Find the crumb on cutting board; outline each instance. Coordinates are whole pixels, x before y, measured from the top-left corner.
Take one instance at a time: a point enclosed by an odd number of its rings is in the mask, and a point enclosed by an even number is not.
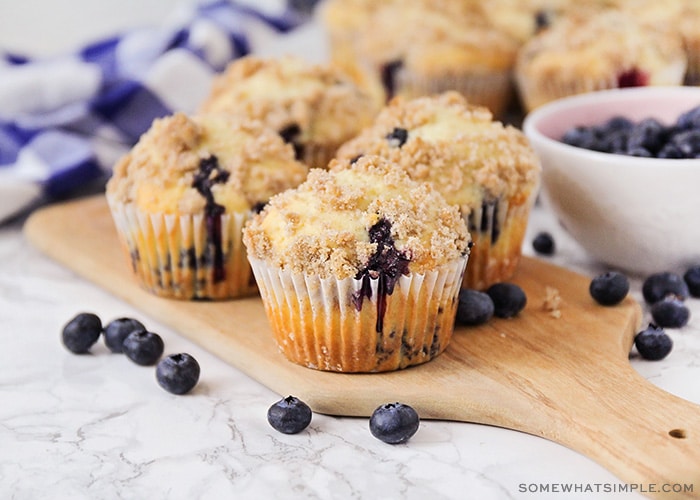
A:
[[[554,318],[561,318],[561,309],[562,299],[558,289],[550,286],[545,286],[545,295],[542,307],[543,310],[549,312],[549,315]]]

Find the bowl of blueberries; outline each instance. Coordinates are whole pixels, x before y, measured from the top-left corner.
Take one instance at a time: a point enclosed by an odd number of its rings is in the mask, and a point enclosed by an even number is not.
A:
[[[660,271],[681,271],[700,262],[700,195],[700,86],[624,88],[594,92],[563,98],[535,109],[524,118],[523,130],[543,164],[541,201],[551,208],[566,231],[597,261],[633,274],[644,275]]]

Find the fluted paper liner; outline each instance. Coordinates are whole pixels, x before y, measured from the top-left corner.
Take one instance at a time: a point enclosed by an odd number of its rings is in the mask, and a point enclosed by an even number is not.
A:
[[[465,256],[435,270],[422,274],[414,273],[398,278],[392,294],[381,295],[378,291],[379,278],[370,278],[371,292],[369,297],[358,294],[364,281],[352,277],[340,280],[296,273],[269,266],[263,261],[248,257],[250,262],[275,339],[280,350],[290,361],[313,369],[342,372],[382,372],[400,369],[429,361],[445,350],[453,334],[460,287],[467,260]],[[382,299],[386,300],[385,312],[381,315],[379,303]]]
[[[472,237],[472,246],[469,259],[462,286],[464,288],[483,290],[495,283],[509,280],[514,274],[520,261],[522,253],[522,245],[524,240],[531,209],[538,189],[534,189],[530,197],[519,204],[512,203],[506,198],[500,199],[496,202],[485,207],[477,207],[469,213],[464,213],[463,216]]]
[[[503,114],[512,100],[514,93],[514,87],[510,70],[496,71],[480,73],[475,71],[471,72],[448,74],[437,76],[425,76],[404,70],[398,72],[396,94],[406,94],[413,97],[436,94],[449,90],[454,90],[460,93],[472,104],[483,106],[488,108],[495,117]]]
[[[208,226],[205,215],[180,215],[160,213],[148,214],[132,205],[112,201],[107,197],[121,244],[137,280],[142,287],[159,296],[183,299],[224,299],[253,294],[257,292],[242,240],[242,227],[250,215],[246,213],[224,214],[216,219],[211,219],[215,225],[220,222],[220,242],[214,241],[216,237]]]

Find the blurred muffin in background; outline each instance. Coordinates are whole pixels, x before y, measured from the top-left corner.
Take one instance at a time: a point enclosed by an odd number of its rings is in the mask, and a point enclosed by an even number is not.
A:
[[[547,29],[540,32],[526,43],[519,52],[515,72],[518,91],[525,110],[529,111],[545,103],[562,97],[592,91],[624,87],[655,85],[683,85],[687,61],[681,37],[671,26],[657,27],[646,25],[619,9],[603,9],[582,8],[568,11],[566,15],[560,17]]]
[[[379,109],[379,103],[359,87],[345,74],[331,65],[313,64],[298,57],[288,56],[276,58],[264,58],[249,56],[234,61],[214,80],[211,91],[200,107],[200,114],[220,114],[258,120],[277,131],[285,141],[293,145],[297,159],[304,162],[311,168],[325,168],[339,146],[353,136],[373,119]]]
[[[501,115],[513,98],[512,73],[518,47],[518,41],[490,23],[478,3],[466,0],[452,1],[447,0],[403,2],[388,0],[368,4],[342,0],[327,0],[321,18],[328,32],[332,61],[353,74],[376,94],[382,93],[385,101],[399,95],[410,98],[451,90],[460,91],[470,102],[488,107],[496,115]],[[338,22],[343,11],[352,12],[350,26]]]

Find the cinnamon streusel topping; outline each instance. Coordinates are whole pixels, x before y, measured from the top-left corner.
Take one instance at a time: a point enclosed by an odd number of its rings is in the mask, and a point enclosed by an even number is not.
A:
[[[107,194],[112,200],[124,203],[136,203],[143,211],[187,214],[200,213],[208,201],[202,193],[203,182],[211,192],[214,202],[223,206],[228,211],[247,211],[257,204],[264,203],[275,193],[296,186],[304,180],[308,170],[306,166],[294,160],[293,148],[283,141],[276,132],[255,121],[235,121],[213,116],[188,116],[182,113],[176,114],[156,120],[131,151],[119,160],[107,185]],[[211,179],[201,179],[209,174]]]
[[[366,270],[377,251],[376,235],[370,238],[370,231],[386,231],[385,240],[391,242],[392,251],[406,262],[410,272],[424,272],[458,258],[468,252],[470,238],[464,221],[456,208],[448,204],[430,184],[412,181],[400,167],[382,158],[366,156],[353,163],[334,161],[333,171],[312,168],[306,181],[296,188],[274,196],[261,213],[253,217],[244,228],[244,242],[250,255],[285,270],[339,279],[353,277]]]
[[[511,198],[521,196],[526,199],[537,185],[540,169],[539,161],[524,134],[515,128],[494,120],[487,108],[468,104],[464,97],[456,92],[446,92],[439,95],[422,97],[410,100],[399,97],[393,99],[375,120],[374,124],[339,149],[337,157],[341,159],[353,159],[365,155],[380,155],[401,166],[413,180],[428,181],[451,203],[456,204],[465,213],[483,201],[504,196]],[[405,140],[400,144],[392,138],[397,131],[405,133]]]

